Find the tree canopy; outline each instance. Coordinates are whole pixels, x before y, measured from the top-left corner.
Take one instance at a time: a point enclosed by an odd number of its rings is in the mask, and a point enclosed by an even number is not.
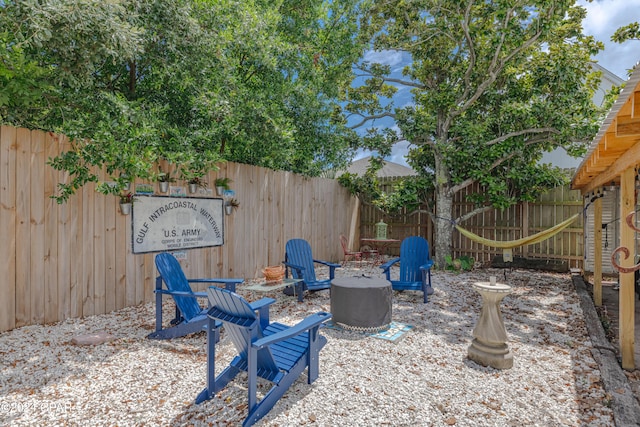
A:
[[[371,48],[380,52],[399,51],[410,55],[411,61],[403,70],[400,78],[391,76],[389,65],[362,62],[359,69],[368,76],[365,84],[350,91],[350,102],[344,107],[364,121],[385,116],[395,119],[398,131],[370,129],[369,146],[383,156],[389,153],[392,145],[402,140],[410,142],[409,163],[431,185],[433,200],[424,200],[428,193],[423,185],[420,200],[436,207],[431,213],[436,227],[436,263],[444,266],[444,257],[451,253],[452,226],[485,209],[506,207],[523,200],[530,200],[546,188],[563,182],[566,178],[559,170],[539,162],[544,151],[563,146],[572,155],[581,155],[598,128],[599,113],[591,99],[598,82],[597,74],[592,71],[588,63],[603,45],[582,33],[581,22],[587,12],[570,0],[557,1],[535,0],[484,1],[428,0],[412,2],[393,0],[375,2],[361,23],[364,38],[371,41]],[[470,197],[477,209],[463,217],[456,217],[452,210],[453,194],[474,185],[480,189]],[[402,86],[411,90],[412,103],[395,107],[389,98]],[[350,182],[357,192],[358,183]]]
[[[54,167],[69,171],[72,180],[60,186],[59,201],[64,200],[88,181],[97,181],[93,167],[105,167],[116,179],[118,175],[153,177],[153,163],[163,158],[179,166],[186,173],[197,174],[213,167],[217,160],[236,161],[315,176],[329,168],[346,164],[358,143],[358,137],[335,112],[338,101],[351,80],[351,67],[363,51],[357,37],[357,1],[345,0],[326,2],[290,0],[267,1],[205,0],[46,0],[39,2],[5,1],[0,5],[1,41],[5,48],[0,55],[0,119],[3,123],[62,132],[74,139],[74,149],[51,161]],[[102,184],[101,191],[119,191]]]

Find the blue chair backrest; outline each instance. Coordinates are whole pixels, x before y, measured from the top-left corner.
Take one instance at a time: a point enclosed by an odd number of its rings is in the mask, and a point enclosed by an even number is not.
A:
[[[293,278],[299,279],[303,279],[307,284],[316,282],[315,268],[310,244],[305,239],[291,239],[286,243],[285,250],[285,260],[291,264],[304,267],[302,274],[303,277],[298,277],[299,275],[295,269],[292,271]]]
[[[428,241],[421,236],[413,236],[404,239],[401,244],[400,249],[400,267],[399,280],[405,282],[420,282],[423,280],[422,271],[418,268],[426,263],[430,258]]]
[[[224,323],[225,333],[229,336],[241,358],[247,360],[249,347],[253,341],[263,337],[263,332],[257,315],[244,298],[230,291],[213,286],[208,288],[207,293],[211,307],[209,311],[210,315]],[[266,379],[278,373],[278,369],[270,349],[266,347],[258,351],[257,366],[259,375]],[[266,370],[271,374],[265,374]]]
[[[168,290],[173,291],[187,292],[191,294],[192,290],[186,277],[177,259],[172,255],[165,252],[157,255],[155,259],[156,266],[166,285]],[[179,296],[173,296],[175,302],[185,320],[189,321],[200,313],[202,310],[196,298]]]

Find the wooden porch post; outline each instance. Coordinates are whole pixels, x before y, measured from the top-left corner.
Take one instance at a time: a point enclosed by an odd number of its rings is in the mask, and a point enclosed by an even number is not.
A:
[[[622,368],[628,370],[635,370],[634,351],[634,305],[635,301],[634,284],[634,272],[619,274],[620,287],[619,292],[619,331],[620,347],[622,358]],[[631,212],[635,210],[635,172],[634,168],[628,168],[621,174],[621,186],[620,213],[622,225],[620,228],[620,246],[633,250],[628,258],[620,257],[619,264],[623,267],[632,267],[635,263],[635,246],[634,231],[624,223],[624,219]]]
[[[594,223],[593,227],[594,239],[594,304],[599,307],[602,305],[602,198],[598,197],[594,202]]]

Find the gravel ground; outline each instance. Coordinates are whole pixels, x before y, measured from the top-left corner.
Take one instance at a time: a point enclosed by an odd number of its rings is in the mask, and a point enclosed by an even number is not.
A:
[[[304,373],[258,425],[273,426],[317,425],[322,426],[614,426],[609,396],[605,393],[600,373],[590,351],[592,345],[587,334],[580,305],[569,275],[483,269],[460,274],[437,271],[433,273],[435,293],[427,305],[417,292],[394,293],[393,320],[415,326],[396,344],[358,333],[324,328],[328,343],[320,355],[320,378],[309,386]],[[0,334],[0,424],[15,426],[96,426],[239,425],[247,414],[245,376],[240,376],[212,400],[196,406],[192,401],[206,383],[205,333],[162,342],[145,339],[154,326],[154,307],[152,303],[107,314],[46,325],[24,327]],[[513,369],[501,370],[479,366],[466,357],[482,302],[470,285],[476,281],[488,281],[490,274],[513,286],[513,292],[504,299],[501,306],[514,360]],[[278,299],[271,309],[271,320],[291,324],[316,311],[330,311],[329,291],[309,294],[301,304],[279,292],[261,294],[239,288],[238,292],[251,301],[267,295]],[[96,346],[76,346],[70,342],[75,336],[105,330],[115,339]],[[224,333],[216,354],[216,371],[221,371],[236,353]],[[356,266],[337,270],[339,277],[362,273]],[[166,320],[170,318],[174,306],[165,299]]]

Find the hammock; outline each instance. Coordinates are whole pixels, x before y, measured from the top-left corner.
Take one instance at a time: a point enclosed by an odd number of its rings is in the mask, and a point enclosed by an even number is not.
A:
[[[525,245],[535,244],[547,239],[558,233],[567,227],[577,219],[582,213],[578,213],[562,222],[544,231],[539,232],[533,235],[511,241],[499,241],[487,239],[477,235],[457,225],[455,227],[461,234],[478,243],[488,246],[499,248],[509,249]]]

